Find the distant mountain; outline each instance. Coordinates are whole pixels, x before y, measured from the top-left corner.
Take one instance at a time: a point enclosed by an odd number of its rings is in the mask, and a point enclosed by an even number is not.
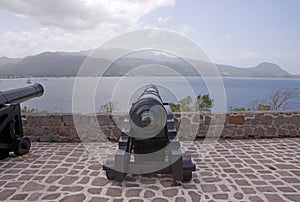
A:
[[[217,66],[222,76],[239,77],[292,77],[292,75],[286,71],[285,71],[277,65],[276,64],[264,62],[260,64],[255,67],[247,68],[241,68],[228,65],[225,65],[217,64]]]
[[[279,67],[277,64],[264,62],[255,67],[247,69],[250,71],[252,71],[258,74],[269,75],[275,77],[273,76],[281,77],[290,76],[291,74]]]
[[[0,57],[0,65],[4,65],[12,63],[17,63],[22,59],[20,58],[11,58],[7,57],[3,56],[5,57]]]
[[[76,76],[80,68],[84,61],[88,62],[89,67],[88,71],[83,72],[82,76],[98,76],[94,73],[100,73],[106,76],[122,76],[130,72],[132,76],[141,75],[151,75],[164,76],[177,75],[173,72],[178,72],[180,75],[187,76],[197,75],[194,69],[184,60],[166,54],[162,54],[155,52],[138,52],[121,58],[111,64],[110,58],[115,54],[119,54],[124,51],[114,49],[101,52],[98,53],[106,58],[90,58],[86,61],[87,55],[91,50],[79,52],[46,52],[36,55],[26,57],[22,59],[15,59],[4,57],[0,57],[0,77],[71,77]],[[282,69],[276,64],[264,62],[255,67],[245,68],[241,68],[228,65],[216,64],[221,76],[228,77],[295,77]],[[205,61],[194,60],[194,63],[208,72],[210,71]],[[170,71],[169,67],[175,71]],[[107,66],[111,67],[106,70]],[[134,69],[139,66],[138,70]]]

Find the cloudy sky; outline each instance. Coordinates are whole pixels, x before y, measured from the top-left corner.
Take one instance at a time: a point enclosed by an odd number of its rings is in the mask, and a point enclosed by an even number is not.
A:
[[[0,56],[22,57],[47,51],[79,51],[97,47],[107,40],[122,33],[143,28],[160,28],[169,29],[186,35],[200,45],[215,62],[246,67],[255,66],[261,62],[274,62],[291,73],[300,73],[300,1],[296,0],[250,0],[244,1],[232,0],[132,0],[0,0]]]

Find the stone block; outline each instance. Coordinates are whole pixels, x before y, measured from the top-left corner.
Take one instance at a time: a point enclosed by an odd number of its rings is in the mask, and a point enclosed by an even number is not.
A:
[[[57,128],[57,133],[61,135],[59,136],[69,137],[70,135],[70,128],[68,127],[59,127],[61,128]]]
[[[33,131],[33,135],[36,136],[40,136],[47,135],[47,131],[46,128],[42,127],[36,127],[32,129]]]
[[[63,115],[63,125],[66,126],[73,126],[74,124],[73,115]]]
[[[37,126],[49,126],[50,124],[50,117],[48,116],[44,116],[38,115],[34,117],[33,120],[32,119],[34,125]]]
[[[35,122],[34,121],[34,117],[30,115],[27,115],[23,118],[22,119],[23,126],[25,126],[29,127],[34,126]]]
[[[206,116],[205,119],[204,124],[206,125],[210,125],[211,121],[211,117],[210,116]]]
[[[264,129],[260,127],[261,128],[255,128],[254,131],[254,136],[258,138],[260,137],[264,137],[265,135],[265,129]]]
[[[266,135],[270,137],[274,137],[275,136],[277,132],[276,128],[272,127],[268,127],[270,128],[267,128]]]
[[[56,114],[58,115],[54,114],[56,115],[50,115],[49,117],[49,121],[51,126],[61,126],[63,125],[62,116],[63,115]]]
[[[261,117],[261,124],[266,125],[268,126],[272,124],[272,122],[273,118],[270,116],[269,115]]]
[[[101,115],[99,115],[97,116],[97,120],[100,126],[104,126],[102,125],[106,126],[111,125],[111,115],[105,114]]]
[[[274,118],[274,123],[275,125],[280,126],[286,123],[286,120],[283,116],[279,116],[279,117]]]
[[[245,117],[241,115],[237,115],[239,116],[229,116],[228,119],[228,124],[241,125],[245,124]]]

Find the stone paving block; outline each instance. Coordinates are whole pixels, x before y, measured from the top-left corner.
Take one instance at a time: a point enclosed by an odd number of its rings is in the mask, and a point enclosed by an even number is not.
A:
[[[125,182],[120,183],[107,180],[102,167],[108,153],[114,152],[118,144],[112,143],[98,143],[90,148],[96,148],[93,154],[87,152],[81,143],[33,143],[31,153],[27,159],[13,157],[0,161],[0,201],[94,201],[174,201],[178,202],[195,201],[300,201],[300,179],[299,175],[300,159],[300,138],[285,139],[237,140],[223,140],[216,143],[215,148],[205,155],[203,149],[201,140],[192,143],[182,142],[183,149],[192,155],[197,168],[193,175],[192,181],[187,183],[174,182],[170,175],[128,175]]]

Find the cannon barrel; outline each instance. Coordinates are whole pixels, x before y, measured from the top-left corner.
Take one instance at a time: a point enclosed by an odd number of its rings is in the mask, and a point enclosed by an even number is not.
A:
[[[158,89],[155,85],[147,85],[144,91],[138,99],[132,106],[130,110],[129,114],[131,121],[133,121],[135,125],[142,128],[147,127],[151,124],[152,127],[163,126],[165,125],[166,121],[167,113],[163,105],[163,102],[160,96]]]
[[[42,85],[38,83],[36,83],[36,84],[20,88],[6,91],[0,92],[0,105],[7,104],[17,104],[23,102],[32,98],[42,96],[44,92],[44,89]]]

